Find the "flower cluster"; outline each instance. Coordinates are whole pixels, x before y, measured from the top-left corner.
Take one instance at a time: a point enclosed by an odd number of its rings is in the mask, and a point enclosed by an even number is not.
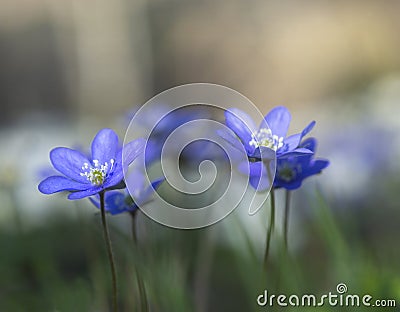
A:
[[[327,160],[317,160],[313,158],[316,146],[316,139],[310,138],[303,141],[303,138],[312,130],[315,125],[315,121],[311,122],[299,133],[287,136],[287,133],[291,119],[291,115],[287,108],[280,106],[271,110],[263,119],[259,127],[257,127],[251,117],[241,110],[234,108],[230,109],[225,112],[225,123],[236,136],[235,138],[230,132],[221,132],[220,135],[231,144],[238,148],[244,147],[249,161],[248,165],[243,163],[239,165],[239,170],[249,175],[249,182],[257,191],[262,191],[270,188],[272,183],[274,188],[284,188],[292,190],[300,187],[303,180],[312,175],[319,173],[330,164]],[[277,164],[275,177],[273,181],[268,181],[268,160],[271,160],[276,154]]]
[[[144,185],[139,185],[134,181],[143,181],[141,172],[134,172],[130,183],[135,184],[135,200],[130,196],[127,190],[112,190],[126,187],[123,172],[139,155],[143,155],[145,147],[147,151],[146,159],[153,161],[159,157],[161,144],[174,129],[183,123],[195,119],[195,115],[185,115],[179,111],[175,111],[167,115],[157,127],[155,131],[156,135],[146,142],[142,139],[135,140],[122,147],[119,143],[117,134],[111,129],[103,129],[96,134],[91,146],[91,158],[78,150],[61,147],[53,149],[50,153],[50,159],[53,166],[60,174],[48,177],[39,184],[39,190],[45,194],[50,194],[63,191],[71,192],[67,197],[71,200],[94,196],[91,200],[95,205],[99,207],[98,194],[107,191],[105,200],[106,210],[112,214],[135,210],[138,202],[145,202],[151,195],[150,189],[154,190],[164,179],[153,180],[148,190]],[[248,114],[236,108],[225,110],[225,122],[230,131],[222,131],[218,134],[232,145],[239,149],[244,149],[247,155],[248,161],[238,166],[239,171],[248,175],[250,184],[259,192],[271,188],[284,188],[290,190],[299,188],[305,178],[319,173],[329,165],[329,161],[314,158],[317,143],[315,138],[302,139],[315,127],[315,121],[310,122],[300,133],[287,136],[291,115],[287,108],[279,106],[272,109],[264,118],[258,127]],[[276,156],[276,168],[274,181],[270,181],[271,169],[270,161]],[[122,150],[124,150],[124,157],[122,160]]]
[[[132,167],[128,175],[128,168],[135,159],[141,156],[147,165],[161,158],[162,149],[169,135],[182,124],[196,119],[197,111],[187,114],[182,111],[172,111],[164,116],[152,130],[152,134],[147,140],[137,139],[121,146],[116,133],[110,129],[101,129],[92,141],[90,157],[78,150],[64,147],[54,148],[50,153],[50,160],[57,173],[46,178],[39,184],[38,189],[46,195],[64,191],[69,192],[68,199],[75,200],[87,197],[101,212],[103,231],[109,259],[113,286],[113,311],[118,311],[117,284],[117,275],[106,218],[106,212],[114,215],[127,212],[131,216],[134,242],[136,243],[134,223],[138,208],[151,200],[154,192],[164,180],[164,178],[154,179],[146,186],[144,173]],[[264,263],[267,263],[271,234],[274,227],[274,189],[283,188],[290,190],[298,189],[305,178],[321,172],[330,163],[326,160],[315,159],[316,138],[302,139],[314,128],[315,122],[311,122],[299,133],[287,136],[291,115],[285,107],[276,107],[267,114],[258,127],[245,112],[234,108],[225,111],[225,121],[228,128],[217,133],[224,139],[238,149],[246,152],[247,160],[239,164],[238,170],[249,175],[249,182],[258,192],[271,188],[271,213],[264,259]],[[186,156],[192,161],[206,156],[215,159],[205,143],[200,141]],[[136,275],[140,291],[140,302],[147,307],[147,300],[144,285],[139,274]],[[154,126],[151,114],[148,121],[145,117],[141,121],[145,124],[150,121],[150,127]],[[287,208],[285,218],[285,243],[287,240]]]
[[[312,129],[315,125],[314,120],[299,133],[287,137],[287,133],[291,119],[291,115],[287,108],[281,106],[273,109],[265,116],[258,129],[254,122],[245,112],[234,108],[225,112],[225,121],[230,130],[219,133],[225,140],[235,147],[246,151],[249,162],[239,164],[239,170],[249,176],[249,184],[258,191],[271,189],[271,201],[269,222],[264,257],[264,266],[267,267],[270,244],[275,222],[275,199],[274,190],[280,188],[286,189],[286,199],[283,232],[285,247],[288,247],[288,221],[290,202],[290,191],[299,188],[305,178],[319,173],[330,164],[327,160],[313,158],[316,148],[316,138],[303,139]],[[275,175],[272,179],[271,164],[276,155]]]

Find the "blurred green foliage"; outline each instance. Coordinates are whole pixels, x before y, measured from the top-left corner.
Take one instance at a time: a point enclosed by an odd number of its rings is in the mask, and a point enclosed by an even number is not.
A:
[[[135,271],[135,266],[142,275],[152,311],[276,311],[278,307],[257,307],[256,299],[265,289],[274,294],[314,294],[318,296],[336,290],[336,285],[343,282],[347,285],[349,294],[369,294],[375,299],[396,299],[398,305],[400,298],[400,283],[399,250],[396,242],[394,225],[373,224],[391,212],[376,209],[366,210],[356,217],[350,213],[348,220],[341,220],[345,214],[329,207],[322,195],[317,192],[308,194],[301,209],[306,209],[301,229],[305,235],[305,243],[288,254],[283,250],[283,240],[277,232],[273,238],[274,250],[269,260],[267,272],[263,271],[262,260],[240,219],[235,220],[228,232],[238,232],[247,242],[246,248],[242,249],[219,242],[217,238],[223,233],[221,222],[209,228],[189,231],[169,229],[141,216],[141,229],[138,249],[134,245],[129,237],[110,216],[112,239],[117,262],[121,311],[139,311],[139,299]],[[1,231],[0,236],[2,251],[0,259],[0,311],[108,311],[110,304],[110,274],[98,214],[93,214],[93,218],[49,218],[45,226],[23,231]],[[357,232],[357,219],[371,220],[371,234],[379,233],[379,244]],[[325,307],[292,307],[280,308],[288,311],[354,311],[352,307]],[[392,211],[392,217],[398,220],[400,211]],[[399,311],[398,307],[381,309],[387,311]],[[239,218],[234,213],[227,218]]]

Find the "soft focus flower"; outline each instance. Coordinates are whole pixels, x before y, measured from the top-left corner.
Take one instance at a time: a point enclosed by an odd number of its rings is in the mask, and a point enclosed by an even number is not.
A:
[[[279,106],[272,109],[264,118],[258,129],[251,117],[244,112],[236,108],[229,109],[225,113],[225,118],[226,124],[236,135],[244,147],[249,159],[258,160],[265,157],[269,158],[271,154],[271,150],[275,152],[278,158],[290,153],[303,154],[313,153],[305,148],[298,146],[305,135],[311,131],[315,124],[315,121],[311,122],[301,133],[296,134],[286,137],[291,118],[290,112],[284,106]],[[236,145],[238,144],[231,139],[235,139],[226,132],[220,132],[223,138],[232,144]]]
[[[191,107],[176,109],[160,102],[159,105],[154,105],[151,110],[145,110],[137,115],[136,111],[131,118],[136,118],[135,123],[147,131],[152,131],[146,141],[145,156],[146,164],[150,164],[161,159],[161,152],[168,137],[179,127],[191,121],[199,119],[206,119],[210,118],[209,112],[200,107],[191,106]],[[168,149],[170,151],[177,151],[179,144],[177,143],[185,139],[182,136],[182,131],[180,134],[174,133],[174,140],[170,141]],[[193,149],[191,149],[189,153],[185,153],[185,157],[197,156],[196,153],[192,153]]]
[[[279,106],[272,109],[264,118],[258,129],[251,117],[244,112],[236,108],[229,109],[225,113],[226,125],[235,133],[237,137],[232,136],[231,132],[225,131],[220,131],[219,134],[232,145],[240,149],[244,146],[249,162],[242,162],[239,166],[239,171],[245,174],[249,175],[249,183],[258,191],[263,191],[267,189],[271,186],[274,168],[273,163],[269,162],[276,155],[277,159],[284,158],[290,155],[312,155],[313,152],[304,146],[300,146],[301,139],[311,131],[315,124],[314,120],[300,133],[286,137],[291,119],[291,115],[287,108]]]
[[[125,168],[138,156],[143,152],[144,140],[140,139],[135,140],[127,144],[123,147],[124,151],[124,158],[122,162],[122,148],[119,147],[118,141],[118,137],[114,131],[110,129],[101,129],[92,141],[91,150],[91,160],[79,151],[63,147],[54,148],[50,153],[50,159],[53,166],[61,175],[50,176],[41,182],[38,187],[41,192],[45,194],[50,194],[62,191],[71,191],[67,199],[79,199],[96,194],[104,190],[117,186],[123,179],[123,168]]]
[[[283,158],[277,160],[277,168],[274,183],[274,188],[284,188],[290,190],[298,189],[301,185],[303,180],[308,177],[319,173],[325,168],[329,165],[329,161],[321,159],[314,159],[312,155],[290,155],[290,156]],[[300,144],[301,147],[306,148],[315,153],[317,143],[315,138],[308,138]]]
[[[145,184],[145,178],[142,172],[136,170],[130,174],[127,180],[133,193],[133,199],[127,189],[121,190],[114,190],[110,191],[105,194],[105,210],[113,215],[125,212],[135,212],[138,207],[150,201],[154,190],[158,188],[160,184],[164,181],[164,178],[158,178],[151,182],[151,185],[147,186]],[[89,198],[92,203],[98,208],[100,208],[99,196],[97,194],[96,198]]]

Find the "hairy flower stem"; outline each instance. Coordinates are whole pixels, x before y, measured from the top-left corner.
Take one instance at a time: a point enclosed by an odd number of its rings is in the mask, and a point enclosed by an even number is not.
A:
[[[274,190],[272,187],[270,194],[271,205],[270,210],[270,214],[269,225],[267,231],[266,244],[264,256],[264,268],[266,271],[268,264],[268,259],[270,248],[270,243],[275,221],[275,197]]]
[[[137,282],[139,290],[140,301],[141,307],[141,311],[145,312],[149,311],[149,309],[146,292],[145,286],[143,280],[137,267],[137,265],[135,265],[135,270]],[[137,210],[130,213],[131,215],[131,224],[132,238],[134,243],[135,251],[138,252],[138,244],[136,230],[135,224],[136,218]]]
[[[284,223],[284,243],[286,251],[288,251],[288,232],[289,216],[290,204],[290,200],[291,194],[289,190],[286,190],[285,197],[285,204]]]
[[[112,277],[112,282],[113,294],[112,298],[113,306],[113,312],[117,312],[118,310],[117,293],[117,280],[115,264],[112,248],[111,243],[109,232],[107,224],[105,209],[105,205],[104,198],[105,192],[103,191],[99,193],[100,197],[100,206],[102,222],[104,238],[105,240],[110,266]]]

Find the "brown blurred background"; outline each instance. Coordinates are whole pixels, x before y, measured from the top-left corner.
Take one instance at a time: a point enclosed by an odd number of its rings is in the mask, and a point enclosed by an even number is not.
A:
[[[74,119],[87,115],[102,119],[139,104],[161,91],[177,85],[192,82],[211,82],[226,85],[246,95],[264,111],[277,104],[284,104],[294,111],[305,105],[316,105],[320,100],[361,90],[382,76],[398,72],[400,68],[399,1],[375,1],[371,0],[335,1],[167,1],[160,0],[117,1],[55,1],[41,0],[11,1],[7,0],[0,3],[0,100],[2,111],[0,119],[3,125],[12,122],[22,116],[44,112]]]
[[[283,289],[283,293],[317,293],[334,290],[338,282],[346,282],[352,293],[371,294],[376,298],[400,298],[399,250],[398,245],[400,213],[399,207],[400,109],[400,0],[301,0],[227,0],[223,1],[199,0],[92,0],[2,0],[0,5],[0,245],[3,251],[0,261],[0,311],[107,311],[109,292],[107,281],[109,277],[96,208],[87,201],[67,201],[64,194],[46,196],[38,192],[37,185],[49,172],[48,150],[59,145],[85,149],[99,128],[113,127],[122,139],[127,123],[126,114],[163,90],[189,82],[211,82],[231,87],[251,99],[265,115],[275,105],[287,105],[293,116],[290,133],[298,133],[312,118],[318,122],[312,133],[319,141],[318,155],[328,158],[332,164],[321,175],[308,179],[300,190],[294,192],[289,238],[291,260],[280,261],[279,247],[284,193],[278,191],[276,233],[273,242],[270,275],[265,282],[260,263],[264,246],[268,206],[251,219],[245,209],[242,215],[235,212],[215,226],[195,231],[179,231],[167,228],[142,216],[139,224],[149,233],[138,254],[131,254],[125,230],[130,229],[125,216],[110,218],[121,278],[121,300],[126,300],[124,307],[135,307],[137,290],[132,278],[132,263],[138,260],[144,272],[154,311],[258,311],[254,300],[262,289]]]

